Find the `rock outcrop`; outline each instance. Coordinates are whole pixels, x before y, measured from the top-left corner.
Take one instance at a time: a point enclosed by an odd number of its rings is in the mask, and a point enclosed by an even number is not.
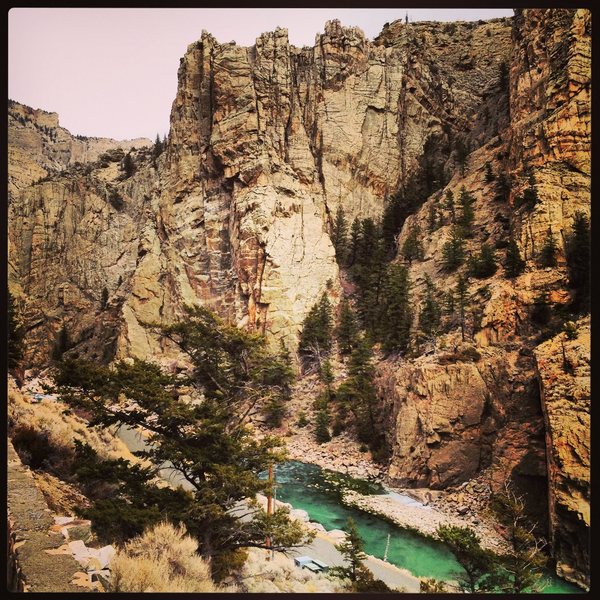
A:
[[[590,584],[589,570],[590,502],[590,444],[591,440],[590,417],[590,317],[577,321],[575,334],[571,340],[564,332],[543,343],[535,349],[536,364],[540,382],[542,406],[545,420],[548,457],[550,532],[553,551],[557,561],[557,572],[564,577],[586,587]]]
[[[72,164],[93,162],[110,149],[120,148],[125,151],[131,148],[139,148],[150,146],[152,142],[144,138],[120,141],[104,138],[71,135],[69,131],[59,125],[59,115],[34,108],[9,100],[8,119],[8,149],[10,169],[8,175],[8,186],[9,196],[15,196],[19,191],[54,172],[60,171]]]
[[[492,135],[494,124],[485,124],[478,112],[481,99],[499,97],[490,91],[497,77],[498,63],[510,50],[510,20],[504,19],[482,24],[462,23],[454,31],[431,24],[395,25],[372,43],[357,29],[330,22],[311,48],[293,48],[284,29],[262,35],[251,49],[219,43],[207,33],[182,57],[166,152],[156,160],[142,149],[132,153],[138,172],[125,180],[114,162],[74,167],[26,190],[20,188],[52,164],[95,158],[93,150],[71,137],[61,146],[55,116],[13,105],[11,121],[13,156],[42,153],[26,176],[15,166],[15,194],[10,213],[11,281],[25,308],[38,361],[43,361],[60,327],[66,323],[74,345],[99,357],[169,355],[167,349],[142,325],[147,322],[166,322],[181,315],[185,304],[205,303],[229,320],[294,346],[302,319],[331,280],[333,298],[338,294],[338,270],[328,232],[333,213],[341,203],[349,217],[381,215],[384,197],[426,167],[449,172],[453,164],[451,139],[475,121],[480,142]],[[57,148],[47,151],[44,126],[57,138]],[[116,333],[109,340],[100,331],[108,321]],[[497,52],[492,58],[480,48],[494,42]],[[102,306],[102,289],[108,289],[109,303]],[[423,157],[427,148],[436,148],[426,162]],[[17,118],[23,112],[29,120],[24,126]]]
[[[537,297],[546,292],[550,306],[560,309],[571,300],[565,256],[565,240],[577,211],[590,212],[591,14],[584,9],[529,9],[516,11],[515,18],[473,23],[391,23],[371,42],[358,30],[329,21],[311,49],[290,46],[285,28],[261,35],[251,49],[220,43],[205,31],[181,59],[167,146],[158,157],[142,140],[130,153],[134,168],[127,170],[112,140],[77,140],[58,127],[57,116],[11,104],[9,122],[10,193],[9,216],[10,285],[25,319],[28,362],[45,364],[58,331],[65,326],[73,352],[104,361],[127,357],[155,358],[176,366],[178,356],[145,325],[181,318],[187,305],[208,305],[229,322],[264,333],[275,346],[281,341],[294,350],[305,314],[325,290],[335,304],[342,291],[330,230],[339,205],[350,219],[381,216],[387,197],[412,186],[420,198],[398,236],[399,249],[417,224],[422,232],[423,259],[411,261],[412,302],[418,314],[427,274],[440,291],[454,289],[458,275],[442,269],[442,249],[450,234],[451,220],[443,198],[448,189],[457,197],[463,187],[475,197],[473,235],[465,241],[468,254],[488,243],[501,259],[509,235],[516,240],[527,267],[516,279],[507,278],[502,263],[492,277],[468,282],[470,303],[464,340],[454,325],[414,356],[379,361],[377,381],[390,449],[389,478],[406,486],[449,487],[485,473],[490,489],[498,489],[508,477],[530,498],[530,511],[542,526],[549,520],[560,572],[584,585],[586,581],[586,467],[584,431],[585,376],[573,376],[565,384],[578,409],[557,410],[540,327],[530,319]],[[558,266],[540,268],[540,249],[549,230],[558,242]],[[496,183],[486,178],[486,162],[495,174],[506,173],[512,183],[508,201],[496,200]],[[571,431],[578,463],[568,467],[560,432]],[[532,206],[521,200],[525,190],[533,185],[538,199]],[[435,211],[444,218],[432,227],[430,217]]]
[[[583,9],[517,11],[513,29],[513,48],[508,67],[508,106],[510,119],[487,141],[468,155],[464,177],[457,171],[445,188],[432,195],[416,213],[407,219],[398,239],[399,249],[417,224],[422,232],[423,258],[409,264],[416,318],[425,288],[425,276],[429,276],[439,290],[448,291],[456,287],[457,274],[444,271],[441,251],[450,234],[451,218],[443,200],[448,189],[457,198],[463,185],[475,197],[473,235],[465,241],[467,254],[476,254],[484,242],[494,248],[500,264],[494,276],[469,281],[466,344],[455,331],[440,337],[421,358],[382,362],[378,367],[380,393],[386,408],[391,455],[389,476],[403,485],[453,486],[482,472],[496,491],[507,477],[530,499],[530,512],[540,525],[548,521],[560,574],[587,586],[588,516],[586,506],[589,483],[587,456],[588,383],[584,376],[568,379],[569,397],[578,398],[570,411],[560,411],[560,425],[550,421],[556,382],[538,366],[552,344],[538,345],[546,327],[557,327],[559,318],[542,327],[531,319],[537,297],[547,293],[547,303],[559,314],[571,300],[564,248],[576,212],[590,213],[590,12]],[[526,264],[525,272],[513,279],[505,278],[501,250],[510,234],[516,239]],[[496,201],[496,182],[487,182],[485,165],[489,162],[494,173],[508,172],[512,185],[509,202]],[[539,266],[540,250],[549,230],[558,244],[557,266],[549,268]],[[573,443],[577,467],[570,471],[560,453],[571,452],[557,433],[558,426]],[[538,200],[532,207],[519,201],[533,174]],[[587,343],[584,335],[576,363],[583,367]],[[430,226],[432,210],[443,216],[442,225]],[[550,499],[549,516],[545,506],[546,490]],[[546,483],[546,454],[549,475]],[[550,401],[544,400],[547,387]]]

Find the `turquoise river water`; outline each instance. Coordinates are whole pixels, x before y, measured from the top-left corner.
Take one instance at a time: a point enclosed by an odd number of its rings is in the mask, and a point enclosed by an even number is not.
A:
[[[343,505],[340,500],[340,490],[350,488],[365,494],[384,494],[388,492],[381,486],[323,469],[315,465],[291,461],[278,466],[276,470],[277,487],[276,494],[277,499],[291,504],[294,508],[303,509],[309,514],[310,520],[321,524],[328,530],[344,528],[348,517],[353,518],[365,543],[366,553],[383,559],[389,533],[390,541],[387,558],[389,562],[406,569],[418,577],[428,577],[443,580],[452,580],[461,569],[453,555],[443,544],[398,527],[383,519]],[[577,593],[581,590],[549,572],[544,578],[544,593]]]

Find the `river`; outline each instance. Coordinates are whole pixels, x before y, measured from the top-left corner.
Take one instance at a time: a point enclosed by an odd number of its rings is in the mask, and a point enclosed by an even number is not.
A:
[[[328,531],[343,529],[349,516],[353,518],[364,541],[366,553],[380,559],[384,558],[389,533],[388,562],[409,571],[415,576],[454,581],[456,572],[460,572],[461,568],[451,552],[442,543],[401,528],[381,518],[342,504],[339,496],[343,489],[352,489],[364,494],[393,494],[400,503],[416,502],[407,496],[387,491],[383,486],[324,469],[316,465],[294,461],[290,461],[276,467],[277,488],[276,493],[277,499],[307,512],[311,521],[319,523]],[[548,572],[544,577],[544,593],[578,593],[583,590]],[[122,425],[116,433],[132,451],[144,449],[145,444],[140,435],[128,427]],[[180,484],[189,489],[189,483],[166,465],[160,472],[161,477],[173,484]]]
[[[363,493],[390,493],[382,486],[359,480],[312,465],[295,461],[291,461],[277,467],[276,471],[277,487],[277,499],[289,503],[295,508],[303,509],[309,514],[310,520],[320,523],[328,530],[344,528],[348,517],[352,517],[364,541],[366,553],[383,559],[389,533],[390,541],[387,556],[389,562],[401,568],[406,569],[416,576],[447,580],[454,580],[456,572],[461,572],[461,568],[451,552],[443,544],[396,526],[383,519],[344,505],[340,503],[340,490],[347,487]],[[578,593],[583,590],[549,573],[544,578],[544,593]],[[396,494],[397,500],[401,502],[415,502],[408,497]]]

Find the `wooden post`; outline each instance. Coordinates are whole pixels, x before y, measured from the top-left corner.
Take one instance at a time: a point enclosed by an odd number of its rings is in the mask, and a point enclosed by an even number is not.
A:
[[[273,471],[273,467],[271,463],[269,466],[268,475],[269,486],[267,498],[267,515],[271,515],[273,511],[272,498]],[[267,535],[266,540],[266,547],[271,549],[271,539],[269,535]]]

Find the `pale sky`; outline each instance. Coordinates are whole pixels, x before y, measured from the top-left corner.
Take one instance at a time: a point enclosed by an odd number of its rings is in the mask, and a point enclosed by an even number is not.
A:
[[[259,34],[280,27],[288,28],[290,43],[296,46],[313,46],[316,33],[322,32],[326,21],[337,18],[346,26],[359,26],[370,40],[380,33],[384,23],[403,18],[408,11],[410,21],[447,21],[488,19],[513,15],[512,9],[280,9],[266,8],[244,9],[182,9],[12,8],[9,13],[9,97],[30,106],[58,113],[61,125],[76,134],[127,139],[137,137],[154,137],[168,132],[170,108],[176,93],[178,61],[185,53],[187,46],[200,38],[202,29],[206,29],[221,43],[234,41],[243,46],[251,46]]]

